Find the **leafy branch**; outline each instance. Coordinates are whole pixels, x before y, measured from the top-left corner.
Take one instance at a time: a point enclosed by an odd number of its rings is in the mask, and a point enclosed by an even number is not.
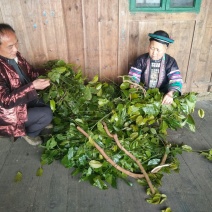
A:
[[[122,76],[123,81],[119,86],[113,83],[99,82],[97,75],[90,81],[84,78],[80,69],[72,64],[68,64],[61,60],[56,60],[46,64],[50,71],[45,75],[52,81],[52,86],[41,93],[40,94],[46,102],[50,102],[54,112],[53,127],[52,133],[42,146],[44,150],[41,159],[41,164],[49,164],[56,160],[61,160],[61,163],[67,168],[74,168],[73,175],[79,174],[82,181],[88,181],[93,185],[105,190],[109,185],[116,187],[117,183],[117,179],[121,178],[128,182],[127,176],[135,178],[141,184],[148,186],[152,195],[152,201],[155,203],[164,201],[166,199],[165,195],[160,195],[156,189],[161,183],[162,173],[178,169],[179,165],[176,155],[182,153],[186,146],[178,145],[167,141],[167,129],[176,130],[180,128],[188,127],[191,131],[195,131],[195,124],[192,114],[194,110],[196,102],[196,93],[188,93],[175,98],[172,105],[161,105],[163,95],[157,88],[146,90],[141,85],[131,82],[129,76]],[[204,117],[204,111],[200,111],[199,115]]]

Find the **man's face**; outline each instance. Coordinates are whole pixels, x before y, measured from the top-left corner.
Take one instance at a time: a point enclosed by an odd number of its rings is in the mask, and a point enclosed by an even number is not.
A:
[[[9,59],[13,59],[17,57],[16,56],[18,49],[18,41],[16,36],[14,32],[10,31],[5,31],[3,35],[1,37],[0,51],[0,55]]]
[[[164,44],[162,44],[153,40],[153,41],[150,42],[149,50],[149,54],[150,56],[153,60],[157,60],[161,59],[166,52],[167,48],[168,47]]]

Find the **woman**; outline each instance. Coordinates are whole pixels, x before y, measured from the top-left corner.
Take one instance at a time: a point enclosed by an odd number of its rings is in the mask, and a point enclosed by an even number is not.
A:
[[[159,88],[159,90],[165,94],[163,99],[162,104],[172,104],[173,100],[173,95],[175,91],[181,94],[182,84],[182,79],[179,68],[175,59],[166,53],[169,44],[174,42],[165,31],[160,30],[153,33],[153,34],[149,33],[150,41],[149,52],[142,55],[138,57],[134,65],[129,72],[129,76],[131,76],[131,80],[137,83],[143,83],[146,89],[151,88]]]

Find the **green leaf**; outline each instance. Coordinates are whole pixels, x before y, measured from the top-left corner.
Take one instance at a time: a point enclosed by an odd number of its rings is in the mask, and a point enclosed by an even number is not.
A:
[[[60,67],[57,67],[52,70],[55,72],[60,73],[60,74],[65,72],[65,71],[68,69],[64,66]]]
[[[101,189],[107,189],[108,188],[107,184],[103,182],[99,176],[96,177],[92,180],[94,180],[94,184],[92,185],[94,185]]]
[[[97,91],[98,90],[101,90],[102,86],[101,82],[100,84],[99,82],[96,86]]]
[[[43,169],[44,168],[40,167],[37,169],[36,176],[42,176],[43,174]]]
[[[148,166],[153,165],[158,165],[160,163],[160,159],[153,159],[148,162]],[[150,156],[151,156],[151,155],[150,154]]]
[[[192,147],[191,147],[187,145],[183,145],[182,148],[184,151],[188,152],[192,152]]]
[[[56,142],[54,137],[53,137],[49,139],[46,144],[46,148],[49,149],[53,149],[57,144],[57,142]]]
[[[81,172],[81,169],[79,168],[74,169],[76,170],[72,170],[74,171],[70,174],[73,176],[75,176]]]
[[[153,134],[157,134],[157,130],[156,132],[155,128],[150,128],[151,133]]]
[[[109,102],[107,99],[99,99],[98,101],[98,105],[101,107],[105,105]]]
[[[169,207],[164,210],[161,211],[163,212],[172,212],[171,208]]]
[[[138,137],[138,132],[135,132],[131,134],[130,137],[132,140],[133,140]]]
[[[95,169],[98,168],[102,167],[102,163],[100,163],[100,162],[95,160],[91,160],[89,163],[90,166]]]
[[[154,106],[154,104],[147,104],[143,107],[142,108],[142,109],[146,115],[150,115],[157,116],[157,115],[159,112],[159,107],[158,109],[159,103],[156,104],[156,102]]]
[[[202,155],[208,159],[210,161],[212,161],[212,149],[208,149],[210,150],[200,151],[201,155]]]
[[[188,111],[190,114],[193,110],[195,106],[195,104],[196,102],[192,100],[194,99],[186,99],[186,104],[188,107]]]
[[[162,204],[167,198],[168,197],[164,194],[161,194],[157,193],[153,195],[152,196],[150,199],[147,199],[147,202],[153,204]]]
[[[72,157],[73,159],[74,153],[74,148],[72,147],[71,149],[70,147],[67,155],[69,161]]]
[[[203,109],[199,109],[198,112],[198,114],[200,118],[204,118],[205,114],[205,113]]]
[[[148,156],[146,157],[151,157],[151,151],[147,150],[146,152],[145,150],[145,154]]]
[[[86,100],[88,100],[88,101],[92,99],[92,95],[89,87],[86,87],[84,91],[84,95]]]
[[[142,179],[138,179],[137,181],[139,184],[143,186],[147,186],[148,185],[146,179],[144,178]]]
[[[60,67],[61,66],[65,66],[67,64],[62,60],[58,60],[56,64],[56,66]]]
[[[56,105],[54,100],[50,100],[50,107],[53,112],[56,110]]]
[[[117,188],[116,177],[115,176],[111,174],[107,174],[105,178],[106,178],[106,182],[108,182],[113,188]]]
[[[134,105],[130,106],[129,105],[128,112],[127,110],[128,115],[132,116],[133,115],[139,115],[140,114],[139,111],[139,107],[134,106]]]
[[[92,81],[89,81],[89,84],[96,84],[94,83],[98,82],[98,75],[97,75],[93,77]]]
[[[146,122],[146,118],[145,120],[142,116],[138,116],[136,119],[136,124],[139,125],[144,125]]]
[[[94,141],[90,136],[89,138],[89,143],[93,145],[94,145]]]
[[[82,119],[76,118],[74,121],[78,124],[84,124],[83,120]]]
[[[19,170],[16,174],[16,175],[14,179],[15,182],[19,182],[23,180],[22,179],[23,177],[21,172]]]
[[[98,130],[103,133],[105,133],[105,131],[101,122],[98,122],[97,125]]]
[[[123,82],[120,86],[121,89],[124,90],[125,90],[130,87],[130,84],[127,82]]]
[[[189,127],[191,131],[195,132],[195,123],[193,117],[189,114],[186,120]]]
[[[64,167],[68,168],[72,168],[74,166],[74,162],[68,158],[68,155],[66,155],[61,159],[61,163],[65,166]]]
[[[101,97],[103,93],[103,91],[104,90],[100,89],[97,94],[98,97]]]
[[[160,126],[160,131],[164,134],[166,135],[167,134],[168,124],[167,125],[166,121],[162,121],[161,125]]]
[[[69,140],[65,140],[63,141],[58,145],[62,146],[66,146],[70,144],[70,141]]]

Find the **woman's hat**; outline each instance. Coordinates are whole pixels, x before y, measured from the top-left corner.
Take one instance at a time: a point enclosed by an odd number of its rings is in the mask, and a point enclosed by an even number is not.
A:
[[[165,44],[169,44],[174,42],[174,40],[170,38],[169,37],[169,36],[166,32],[161,30],[162,31],[157,31],[153,33],[150,33],[148,34],[150,38],[150,40],[155,40],[161,43]]]

